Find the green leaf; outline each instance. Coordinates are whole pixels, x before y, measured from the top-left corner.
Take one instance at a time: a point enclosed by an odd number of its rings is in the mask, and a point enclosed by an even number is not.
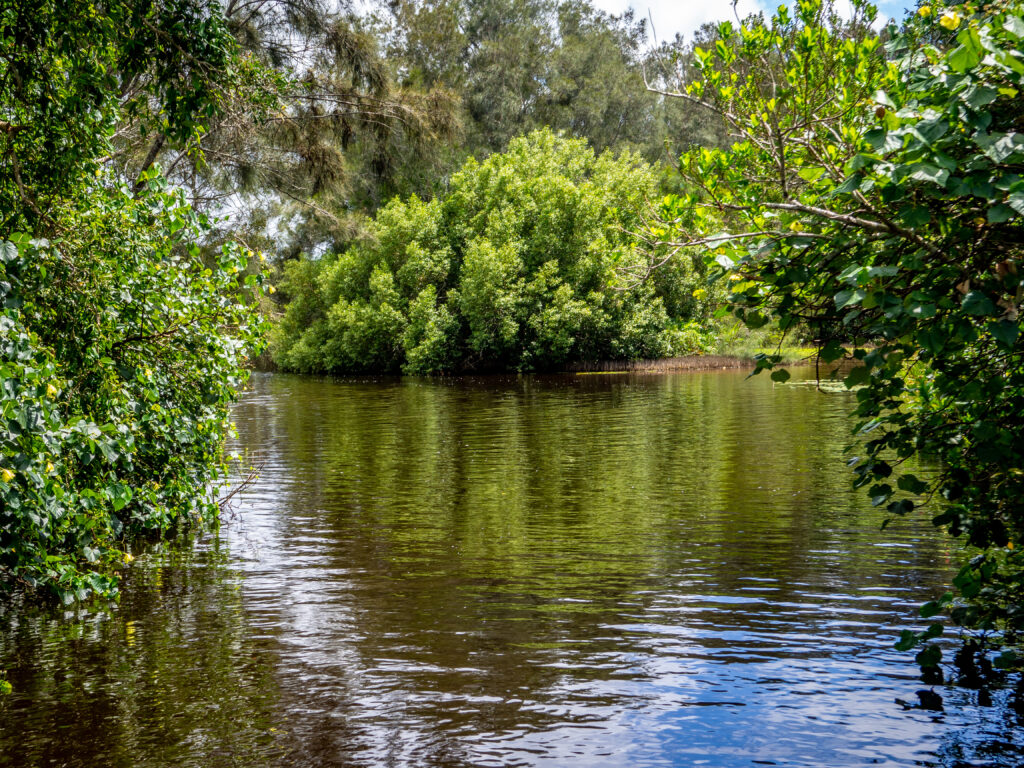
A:
[[[891,514],[901,516],[905,516],[914,510],[914,503],[907,499],[902,499],[890,503],[887,507],[887,511]]]
[[[984,86],[980,86],[971,90],[969,95],[966,100],[969,106],[976,110],[980,109],[998,98],[999,94],[997,89]]]
[[[997,163],[1002,163],[1017,153],[1024,152],[1024,134],[1013,132],[1003,134],[995,133],[990,134],[984,142],[979,140],[979,144],[985,145],[985,154]]]
[[[899,272],[899,268],[892,265],[877,265],[869,268],[867,273],[869,278],[884,277],[891,277],[896,276]]]
[[[964,298],[962,302],[962,310],[968,314],[978,316],[994,314],[996,310],[995,306],[985,293],[981,291],[970,291]]]
[[[989,208],[986,215],[987,221],[992,224],[1002,224],[1014,216],[1014,210],[1007,205],[1001,203]]]
[[[1007,202],[1009,206],[1019,214],[1024,215],[1024,191],[1016,191],[1008,196]]]
[[[748,312],[744,318],[744,322],[749,328],[756,329],[762,327],[768,323],[769,318],[764,314],[760,312]]]
[[[1019,75],[1024,75],[1024,63],[1021,62],[1019,55],[1007,50],[1001,50],[993,54],[993,60],[1004,69],[1009,72],[1013,72]]]
[[[949,177],[949,171],[929,163],[917,163],[906,167],[906,178],[921,182],[928,182],[939,186],[944,187]]]
[[[947,133],[949,129],[948,120],[940,118],[931,118],[920,121],[913,129],[915,133],[927,143],[931,145]],[[936,151],[936,154],[941,154],[941,152]]]
[[[0,262],[9,263],[15,260],[18,255],[18,250],[14,243],[7,241],[0,241]]]
[[[851,194],[859,189],[861,184],[863,181],[863,177],[859,174],[854,174],[849,177],[833,191],[832,195],[844,195]]]
[[[871,370],[866,366],[861,365],[853,368],[843,380],[844,385],[849,389],[853,388],[860,385],[867,384],[871,379]]]
[[[862,153],[856,155],[849,161],[847,166],[850,172],[856,172],[874,163],[876,159],[870,155]]]
[[[983,51],[978,47],[964,45],[960,45],[950,53],[948,59],[950,67],[956,72],[962,73],[977,66],[981,61],[983,57]]]
[[[929,302],[924,302],[917,300],[912,300],[908,306],[907,310],[910,315],[919,319],[927,319],[935,316],[937,312],[936,304]]]
[[[867,295],[864,290],[858,289],[842,290],[836,294],[834,299],[837,309],[841,309],[851,305],[862,302]]]
[[[820,350],[821,359],[826,363],[830,363],[841,358],[846,355],[846,350],[838,340],[832,339]]]
[[[953,584],[957,586],[963,596],[968,599],[975,597],[981,590],[982,584],[977,575],[968,569],[964,569],[953,580]]]
[[[883,129],[874,129],[864,134],[863,139],[868,143],[871,148],[877,152],[882,150],[886,145],[887,131]]]
[[[1004,29],[1012,35],[1018,38],[1024,38],[1024,20],[1019,16],[1007,14],[1003,22]]]
[[[875,102],[890,109],[895,109],[896,105],[884,90],[877,90],[874,94],[873,98]]]
[[[897,485],[899,489],[907,492],[917,494],[924,493],[928,488],[928,483],[921,480],[912,474],[904,474],[899,477],[897,481]]]
[[[908,205],[901,208],[899,213],[901,221],[907,226],[913,228],[921,227],[927,225],[931,219],[931,212],[926,206]]]
[[[1002,320],[1002,321],[990,323],[987,328],[994,338],[1003,346],[1012,349],[1019,334],[1019,325],[1016,321]]]
[[[784,383],[790,379],[791,377],[790,373],[785,369],[779,369],[773,371],[770,377],[772,381],[779,383]]]
[[[113,510],[116,512],[122,509],[132,500],[133,496],[132,489],[125,485],[120,483],[112,483],[107,489],[111,502]]]
[[[718,254],[715,259],[716,263],[717,263],[726,270],[732,270],[735,266],[736,262],[726,254]]]
[[[977,66],[984,56],[984,51],[978,31],[972,26],[968,26],[959,32],[956,39],[961,45],[949,54],[949,64],[956,72],[964,72]]]
[[[917,644],[917,636],[913,631],[907,630],[902,630],[899,638],[893,647],[899,651],[906,651],[911,649]]]
[[[887,501],[891,497],[893,490],[891,486],[887,484],[878,484],[871,488],[868,495],[870,496],[872,506],[879,506]]]
[[[98,448],[108,462],[112,463],[116,462],[118,458],[118,454],[108,442],[104,440],[100,440],[95,443]]]

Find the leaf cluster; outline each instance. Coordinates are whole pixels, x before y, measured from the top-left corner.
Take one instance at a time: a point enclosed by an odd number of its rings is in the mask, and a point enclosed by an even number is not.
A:
[[[792,11],[782,7],[770,22],[722,29],[718,45],[698,54],[702,75],[685,97],[715,111],[729,123],[738,139],[728,150],[694,150],[680,160],[691,192],[667,198],[662,213],[685,245],[704,249],[719,278],[726,279],[735,314],[754,327],[776,317],[783,329],[810,325],[820,343],[823,362],[853,358],[844,383],[857,391],[857,430],[863,455],[851,461],[856,480],[875,504],[900,517],[928,500],[940,507],[932,521],[982,554],[968,560],[954,582],[961,599],[951,611],[954,622],[1015,644],[1024,628],[1024,564],[1014,546],[1024,532],[1024,429],[1024,360],[1018,316],[1024,285],[1020,271],[1024,239],[1024,105],[1022,98],[1024,10],[1018,1],[922,9],[902,25],[888,28],[885,42],[866,25],[875,9],[858,2],[853,22],[841,22],[818,0],[801,0]],[[901,465],[918,453],[938,458],[941,469],[926,479],[900,472]],[[768,354],[758,370],[773,368],[778,359]],[[921,662],[934,665],[934,650]]]
[[[239,292],[238,275],[246,268],[247,254],[237,245],[204,254],[196,244],[206,224],[155,176],[149,176],[145,193],[134,199],[124,189],[98,190],[58,216],[71,233],[50,241],[17,232],[0,245],[1,355],[0,373],[0,568],[22,583],[55,591],[67,603],[91,593],[109,594],[115,584],[109,572],[121,562],[126,542],[138,535],[162,534],[185,523],[215,521],[217,508],[211,488],[222,472],[221,443],[227,429],[227,406],[244,377],[242,368],[247,348],[257,342],[261,324]],[[262,278],[249,275],[250,293]]]
[[[217,5],[198,0],[53,3],[7,2],[0,11],[0,150],[11,173],[0,178],[0,550],[0,570],[5,587],[21,584],[50,591],[66,603],[116,592],[116,570],[129,560],[132,538],[166,533],[179,526],[216,520],[215,482],[222,476],[227,407],[245,376],[245,359],[258,345],[263,326],[254,308],[264,277],[247,265],[252,252],[233,242],[207,249],[213,224],[150,168],[128,184],[104,167],[117,140],[116,130],[141,110],[160,117],[162,136],[183,142],[222,109],[217,97],[236,52]]]

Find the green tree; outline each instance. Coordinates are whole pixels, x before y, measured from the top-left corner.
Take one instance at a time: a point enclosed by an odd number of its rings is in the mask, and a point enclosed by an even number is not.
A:
[[[1017,314],[1024,288],[1019,270],[1024,236],[1024,104],[1022,98],[1024,19],[1020,2],[921,8],[901,28],[889,27],[887,45],[867,27],[875,8],[858,2],[853,23],[842,22],[816,0],[802,0],[791,13],[783,6],[768,24],[722,25],[715,47],[697,52],[700,77],[680,96],[717,112],[741,139],[729,149],[690,151],[680,162],[691,192],[666,199],[663,214],[677,245],[704,249],[722,275],[731,275],[730,294],[737,315],[756,327],[774,315],[784,329],[808,323],[822,340],[821,359],[839,360],[850,345],[856,365],[845,378],[846,386],[857,389],[858,457],[851,461],[858,485],[893,516],[905,515],[927,501],[933,508],[933,521],[969,546],[971,554],[953,581],[956,591],[921,609],[926,618],[948,606],[953,622],[1006,649],[996,663],[1007,667],[1021,663],[1014,651],[1024,629],[1024,558],[1015,547],[1024,532],[1024,429],[1024,358]],[[919,478],[900,469],[919,452],[942,460],[935,476]],[[909,648],[942,632],[939,623],[920,633],[905,632],[900,646]],[[917,659],[935,678],[940,649],[926,644]],[[778,359],[766,355],[759,369],[772,369]],[[963,668],[973,665],[971,652],[958,655]],[[784,382],[789,375],[780,368],[771,377]]]
[[[389,4],[390,14],[386,30],[390,57],[397,62],[405,82],[423,88],[440,85],[461,95],[466,137],[465,153],[455,160],[503,151],[514,137],[545,126],[588,141],[595,151],[630,148],[652,161],[662,156],[665,138],[664,101],[643,89],[643,66],[647,34],[645,22],[636,20],[630,10],[618,17],[597,10],[586,0],[429,0],[398,0]]]
[[[671,323],[654,282],[628,289],[620,276],[640,261],[636,237],[656,184],[652,169],[632,154],[596,156],[583,140],[558,138],[547,129],[513,141],[507,153],[491,156],[481,164],[472,159],[452,178],[449,193],[443,200],[394,200],[379,212],[366,239],[339,256],[289,264],[281,287],[290,303],[273,341],[275,361],[287,370],[346,372],[370,370],[427,373],[478,370],[540,370],[556,368],[572,361],[664,356],[674,350]],[[691,311],[703,309],[692,297],[698,274],[690,268]]]
[[[128,48],[158,62],[138,73],[120,56],[112,60],[107,70],[132,108],[118,110],[114,139],[103,157],[105,165],[132,183],[156,163],[173,183],[186,191],[191,205],[210,213],[231,213],[230,232],[288,257],[328,241],[349,239],[359,226],[350,213],[375,207],[393,195],[417,189],[422,180],[405,168],[431,168],[430,162],[409,165],[410,158],[429,160],[458,134],[457,97],[441,88],[425,91],[398,85],[371,28],[346,5],[316,0],[256,0],[216,3],[209,0],[138,0],[121,22],[122,30],[133,30],[133,20],[146,20]],[[160,87],[173,93],[184,115],[201,103],[201,119],[181,130],[167,130],[177,123],[164,102],[148,96],[174,65],[189,77]],[[208,23],[215,23],[223,56],[232,51],[231,66],[211,61],[210,52],[196,49]],[[213,242],[225,235],[223,226],[210,233]]]
[[[133,536],[166,533],[177,525],[216,519],[215,484],[222,476],[221,442],[228,428],[227,407],[244,375],[245,354],[260,336],[260,322],[252,307],[262,276],[241,277],[252,254],[236,244],[203,250],[211,224],[151,169],[128,185],[102,169],[117,127],[139,104],[126,96],[126,83],[145,82],[145,109],[160,103],[168,137],[202,134],[203,121],[219,112],[214,96],[233,75],[235,50],[217,6],[188,0],[160,3],[126,1],[109,3],[11,2],[0,11],[0,110],[5,167],[13,169],[0,180],[3,217],[0,239],[0,566],[6,587],[18,582],[51,590],[65,602],[115,591],[115,573]]]
[[[217,94],[222,88],[233,43],[221,14],[202,0],[126,0],[110,3],[9,0],[0,9],[0,146],[6,171],[0,180],[0,235],[22,227],[33,227],[45,219],[52,202],[61,200],[91,180],[108,153],[111,133],[118,121],[143,112],[159,115],[162,137],[185,142],[201,131],[200,125],[219,112]]]

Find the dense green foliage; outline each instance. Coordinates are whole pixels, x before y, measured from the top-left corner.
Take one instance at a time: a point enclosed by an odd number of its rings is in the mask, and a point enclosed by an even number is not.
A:
[[[453,177],[445,199],[393,201],[378,213],[368,238],[339,256],[288,264],[281,287],[291,300],[274,340],[274,360],[285,370],[345,372],[402,370],[411,373],[493,370],[545,370],[578,360],[654,357],[671,353],[674,340],[666,304],[678,315],[696,316],[707,306],[691,295],[696,282],[691,264],[680,261],[656,280],[627,289],[621,274],[641,261],[635,236],[656,182],[651,168],[630,154],[596,156],[582,140],[561,139],[547,130],[513,141],[507,153],[492,156],[481,164],[471,160]]]
[[[279,80],[258,79],[248,86],[249,99],[234,100],[230,110],[199,143],[208,163],[201,175],[200,195],[209,198],[218,192],[240,192],[250,216],[248,237],[271,235],[265,243],[284,260],[325,247],[341,251],[361,235],[362,214],[372,214],[392,197],[415,194],[426,200],[445,193],[450,176],[467,160],[505,151],[511,139],[544,127],[587,141],[595,151],[631,149],[651,162],[665,162],[691,143],[716,144],[723,135],[721,121],[703,111],[645,90],[644,67],[653,75],[671,50],[688,60],[692,53],[686,45],[666,46],[649,62],[646,24],[631,15],[611,16],[593,8],[587,0],[395,0],[366,15],[338,13],[321,0],[260,0],[227,6],[228,20],[245,50],[275,70]],[[187,188],[196,175],[170,145],[159,154]]]
[[[163,136],[184,142],[201,130],[202,121],[218,112],[217,96],[233,44],[221,16],[199,0],[119,0],[115,2],[59,2],[55,0],[9,0],[0,9],[0,139],[5,171],[0,179],[0,234],[25,226],[35,226],[48,212],[48,208],[91,177],[110,147],[111,133],[120,121],[143,112],[158,115]]]
[[[19,30],[6,89],[18,95],[19,152],[27,166],[59,147],[61,163],[99,160],[116,178],[134,185],[142,173],[157,165],[196,209],[211,213],[231,211],[231,227],[217,227],[206,236],[211,243],[235,236],[284,260],[324,248],[342,249],[361,235],[362,220],[395,195],[429,198],[443,193],[448,178],[469,157],[503,151],[510,139],[545,125],[586,140],[597,150],[631,148],[650,160],[671,158],[665,146],[717,141],[722,125],[702,111],[661,98],[644,90],[645,26],[628,15],[608,17],[582,0],[489,0],[485,2],[399,2],[355,7],[326,0],[256,0],[222,3],[170,0],[77,5],[18,1],[5,5],[9,28]],[[57,129],[53,104],[59,104],[75,139],[41,135]],[[39,55],[48,80],[17,79]],[[112,83],[121,96],[118,104],[97,108]],[[112,126],[113,140],[99,153],[95,149]],[[28,81],[44,83],[29,95],[23,84]],[[45,43],[50,28],[61,32]]]
[[[398,0],[390,2],[385,34],[389,59],[395,62],[403,82],[419,87],[444,87],[460,97],[465,138],[456,159],[504,151],[511,139],[543,127],[587,140],[596,151],[630,148],[652,162],[671,159],[666,144],[682,149],[692,143],[717,143],[723,124],[705,111],[662,98],[644,88],[645,73],[656,79],[671,51],[686,60],[692,52],[680,41],[652,52],[646,20],[636,18],[631,9],[617,17],[598,10],[587,0]]]
[[[165,532],[187,521],[214,519],[217,508],[212,485],[221,475],[227,405],[242,377],[246,348],[257,340],[261,322],[251,307],[261,275],[240,279],[251,253],[234,243],[209,252],[199,246],[211,224],[150,169],[133,184],[117,183],[100,165],[124,112],[137,107],[123,97],[126,83],[148,82],[146,108],[162,103],[163,128],[169,137],[202,132],[202,120],[218,111],[212,95],[231,75],[233,45],[215,5],[179,0],[165,3],[139,2],[6,4],[2,19],[4,47],[0,63],[0,145],[10,174],[0,179],[3,220],[0,236],[0,568],[6,585],[18,582],[50,589],[65,602],[114,591],[113,572],[133,535]]]
[[[238,247],[225,247],[209,268],[194,244],[203,223],[173,195],[162,192],[154,178],[154,189],[134,200],[123,190],[102,191],[83,199],[83,209],[62,211],[60,220],[70,233],[52,242],[18,234],[0,245],[0,296],[4,300],[0,410],[3,425],[0,482],[0,564],[26,583],[54,588],[67,601],[113,586],[105,568],[120,559],[121,543],[133,535],[166,531],[181,520],[213,520],[217,509],[208,487],[219,475],[226,409],[241,376],[245,342],[252,341],[259,326],[244,305],[237,302],[235,274],[245,266],[245,255]]]
[[[1018,1],[936,8],[925,6],[902,28],[891,27],[883,61],[881,41],[859,22],[875,11],[862,3],[853,24],[842,24],[816,1],[802,0],[792,14],[782,7],[769,23],[722,28],[722,44],[699,54],[700,76],[684,96],[720,113],[741,138],[729,151],[691,151],[681,162],[693,193],[666,199],[664,235],[675,230],[678,244],[703,248],[728,276],[735,313],[756,327],[774,315],[785,329],[808,323],[822,341],[822,360],[840,360],[847,343],[857,364],[845,377],[846,386],[857,389],[858,443],[851,465],[874,503],[899,517],[929,502],[934,523],[969,545],[971,554],[954,580],[959,599],[950,594],[923,609],[926,618],[949,606],[953,622],[1007,648],[996,663],[1014,666],[1024,630],[1024,558],[1015,547],[1024,532],[1024,347],[1017,316],[1024,288],[1020,271],[1024,248],[1024,9]],[[920,453],[940,458],[940,470],[921,479],[900,469],[909,458]],[[936,623],[921,633],[906,632],[900,647],[911,647],[942,632]],[[934,678],[940,650],[928,644],[917,657]],[[960,655],[961,668],[973,669],[970,654]],[[760,368],[771,369],[778,360],[767,355]],[[771,378],[784,382],[789,374],[779,368]]]
[[[644,91],[640,65],[646,35],[644,22],[634,21],[631,12],[622,17],[611,17],[578,0],[429,0],[425,2],[406,0],[391,4],[389,54],[402,65],[407,82],[425,85],[441,84],[461,95],[469,151],[477,155],[503,150],[513,138],[545,125],[587,139],[596,150],[629,145],[658,152],[661,137],[656,117],[658,100]]]

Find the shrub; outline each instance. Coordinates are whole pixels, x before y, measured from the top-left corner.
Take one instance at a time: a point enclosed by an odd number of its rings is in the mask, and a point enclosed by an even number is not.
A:
[[[211,485],[222,475],[221,444],[227,428],[227,405],[244,377],[245,350],[257,341],[261,325],[237,279],[246,267],[247,252],[233,244],[207,255],[196,245],[207,223],[151,173],[142,194],[134,198],[127,189],[97,187],[89,196],[58,211],[62,235],[50,241],[16,233],[0,243],[0,351],[0,567],[24,583],[53,589],[66,603],[94,592],[109,595],[115,584],[110,572],[125,556],[124,544],[133,535],[163,533],[182,522],[214,520],[217,508]],[[262,278],[251,274],[247,279],[250,291]]]
[[[685,280],[631,283],[627,278],[641,261],[634,233],[643,227],[645,210],[656,189],[652,169],[631,154],[595,156],[583,141],[561,138],[545,129],[513,141],[506,153],[467,163],[453,178],[444,200],[394,200],[378,213],[369,237],[343,254],[317,262],[305,261],[287,266],[281,290],[290,300],[284,318],[275,330],[273,349],[276,363],[285,370],[338,372],[393,371],[422,374],[473,370],[550,370],[577,360],[663,356],[672,352],[672,322],[664,306],[667,299],[675,312],[698,313],[703,307],[692,295],[702,270],[683,265]]]

